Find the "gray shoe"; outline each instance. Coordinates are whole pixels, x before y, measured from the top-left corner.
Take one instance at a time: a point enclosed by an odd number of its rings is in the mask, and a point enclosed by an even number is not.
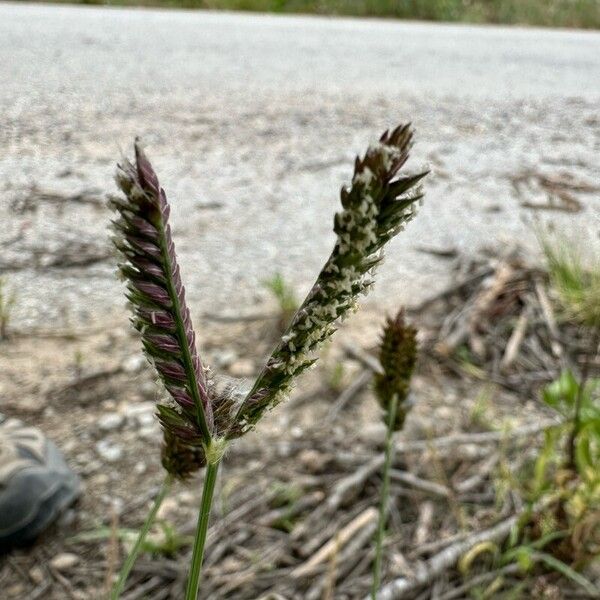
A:
[[[5,419],[0,413],[0,550],[5,550],[12,546],[30,543],[41,533],[79,496],[81,484],[78,476],[69,469],[57,447],[51,442],[36,428],[27,426],[15,419]]]

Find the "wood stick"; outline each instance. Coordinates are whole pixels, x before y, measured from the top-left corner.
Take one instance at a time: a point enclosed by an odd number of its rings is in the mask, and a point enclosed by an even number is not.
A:
[[[362,528],[377,520],[378,512],[374,507],[368,507],[341,530],[331,539],[314,555],[307,561],[295,569],[290,575],[294,578],[301,578],[311,573],[318,567],[327,560],[354,537]]]
[[[504,370],[513,364],[518,355],[526,333],[529,319],[529,307],[525,306],[522,311],[507,343],[504,354],[500,363],[500,367]]]
[[[361,348],[354,345],[344,344],[344,349],[347,355],[355,359],[374,372],[380,374],[384,372],[377,358],[366,352]]]
[[[330,511],[335,511],[338,507],[347,502],[362,489],[369,478],[383,466],[384,458],[384,454],[379,454],[366,464],[359,468],[355,472],[339,481],[335,486],[332,493],[327,500],[327,506]]]
[[[429,500],[420,504],[418,518],[413,540],[414,545],[418,547],[425,543],[429,536],[434,514],[434,504]]]
[[[459,493],[465,493],[471,491],[483,483],[490,473],[496,466],[500,459],[500,454],[496,451],[478,465],[477,472],[473,475],[459,482],[453,486],[455,491]]]
[[[421,586],[429,584],[447,570],[453,567],[459,559],[463,555],[476,545],[485,541],[490,541],[498,543],[506,537],[517,523],[518,516],[514,515],[486,530],[475,532],[465,539],[449,546],[431,558],[423,564],[416,567],[414,576],[411,578],[401,577],[385,585],[377,594],[377,600],[396,600],[402,598],[409,592]],[[370,600],[370,596],[366,596],[364,600]]]
[[[441,291],[440,293],[436,294],[417,305],[408,309],[408,313],[420,313],[439,300],[447,299],[453,295],[467,290],[471,285],[492,274],[494,270],[490,265],[481,269],[475,273]]]
[[[326,418],[323,423],[323,426],[329,427],[336,418],[339,413],[344,409],[349,402],[365,388],[372,379],[372,374],[371,369],[364,369],[339,395],[335,402],[333,404]]]
[[[539,421],[521,426],[508,431],[493,431],[473,433],[460,433],[427,440],[422,440],[403,442],[397,442],[395,451],[399,453],[414,451],[426,450],[430,448],[435,449],[445,448],[456,445],[469,444],[483,444],[500,442],[506,439],[529,436],[544,430],[549,426],[558,424],[556,419],[544,419]]]
[[[446,498],[450,497],[451,491],[445,486],[441,484],[427,480],[422,479],[410,472],[393,469],[390,472],[390,476],[393,480],[398,481],[418,490]]]
[[[561,358],[563,354],[563,349],[560,341],[560,334],[551,304],[542,281],[538,277],[534,281],[534,285],[537,297],[546,323],[549,331],[553,339],[551,341],[551,349],[556,358]]]

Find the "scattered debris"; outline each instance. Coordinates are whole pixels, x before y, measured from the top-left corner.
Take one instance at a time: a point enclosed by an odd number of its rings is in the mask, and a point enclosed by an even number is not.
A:
[[[514,255],[504,258],[481,259],[467,263],[458,263],[455,283],[447,290],[417,308],[414,313],[423,318],[419,328],[425,334],[420,348],[453,374],[489,381],[534,399],[541,387],[556,378],[567,360],[570,364],[581,365],[589,351],[591,333],[568,319],[560,319],[555,310],[556,303],[545,272],[525,265],[521,259]],[[592,376],[600,372],[600,365],[592,364]]]
[[[561,318],[544,272],[526,266],[517,256],[457,260],[453,286],[411,311],[423,335],[419,382],[414,391],[417,400],[404,432],[395,443],[384,579],[387,589],[404,590],[404,598],[462,598],[499,580],[505,591],[523,584],[523,574],[512,565],[503,568],[479,557],[466,576],[456,567],[460,558],[481,540],[495,539],[501,545],[525,505],[518,493],[503,493],[499,478],[518,476],[525,461],[535,455],[548,425],[557,422],[534,403],[538,388],[556,376],[563,360],[584,361],[589,358],[584,332]],[[363,416],[372,373],[381,368],[368,348],[347,345],[332,349],[353,375],[345,391],[331,391],[318,369],[306,378],[311,380],[277,416],[283,424],[262,432],[260,445],[249,436],[225,462],[228,483],[218,490],[217,514],[208,536],[204,589],[205,597],[244,600],[275,598],[290,600],[362,600],[369,592],[376,510],[382,461],[381,430],[375,436],[369,429],[371,421]],[[91,600],[105,590],[109,555],[115,543],[108,533],[113,525],[106,501],[123,498],[118,528],[138,529],[161,476],[160,465],[145,457],[154,454],[161,437],[155,418],[155,403],[143,389],[151,379],[142,357],[133,351],[114,365],[114,355],[94,364],[95,371],[56,380],[45,397],[55,411],[68,410],[89,418],[69,440],[69,451],[89,485],[78,518],[69,526],[75,538],[62,533],[17,557],[23,576],[10,565],[0,573],[13,586],[20,585],[22,597],[70,597],[69,589]],[[165,514],[166,538],[177,544],[173,555],[160,551],[144,554],[134,569],[123,598],[180,599],[185,582],[189,538],[195,529],[200,490],[196,482],[188,488],[175,489]],[[215,360],[234,372],[242,354],[267,353],[273,340],[264,334],[272,318],[258,322],[250,320],[215,324]],[[504,391],[504,419],[493,417],[496,428],[469,421],[467,405],[474,400],[476,386],[491,381]],[[75,564],[53,568],[49,559],[67,553],[80,558]],[[49,564],[51,573],[42,579],[27,575],[35,564]],[[47,343],[81,345],[81,338],[48,338]],[[531,574],[522,593],[529,597],[540,578]],[[458,403],[451,416],[463,412],[465,419],[448,422],[448,403]],[[79,532],[102,526],[102,536],[76,537]],[[567,598],[570,582],[554,578]],[[525,401],[531,403],[526,415],[514,409]],[[122,474],[115,481],[104,464]],[[15,344],[36,343],[29,338],[17,338]],[[282,440],[280,426],[294,433]],[[238,339],[245,339],[248,347],[239,347]],[[42,403],[43,416],[51,415]]]
[[[12,201],[11,208],[15,213],[22,214],[37,211],[41,205],[45,204],[54,206],[62,211],[68,203],[75,203],[81,205],[88,205],[99,208],[106,208],[106,194],[101,189],[95,188],[86,188],[72,194],[63,194],[58,192],[40,189],[35,184],[24,193]]]
[[[570,213],[580,212],[583,208],[583,204],[578,196],[582,194],[590,194],[600,192],[600,187],[591,183],[577,179],[574,175],[568,172],[563,172],[556,175],[548,175],[529,170],[510,177],[514,189],[518,196],[522,198],[521,207],[542,210],[560,211]],[[545,197],[545,200],[532,200],[532,198]]]
[[[112,258],[112,252],[108,246],[94,241],[86,241],[66,239],[59,244],[55,244],[51,247],[46,244],[21,244],[13,250],[18,253],[18,257],[7,255],[0,260],[0,274],[4,272],[16,272],[24,270],[44,270],[48,268],[62,269],[81,268],[104,262]]]

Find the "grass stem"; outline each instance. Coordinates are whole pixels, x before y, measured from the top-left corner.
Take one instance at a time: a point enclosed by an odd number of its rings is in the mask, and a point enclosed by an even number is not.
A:
[[[385,449],[385,457],[383,471],[383,478],[380,503],[378,527],[376,534],[376,550],[373,568],[373,576],[371,596],[373,600],[376,600],[377,592],[381,582],[381,575],[383,551],[383,542],[385,535],[385,528],[387,517],[387,511],[389,496],[390,470],[392,462],[394,449],[393,440],[395,431],[394,426],[396,422],[396,417],[399,399],[398,394],[394,394],[389,409]]]
[[[568,445],[569,459],[569,466],[576,470],[576,454],[577,440],[581,427],[581,413],[582,405],[589,377],[590,364],[595,357],[597,353],[600,340],[600,326],[595,326],[591,344],[591,357],[586,357],[583,365],[576,398],[574,410],[572,431],[569,437]]]
[[[159,509],[163,501],[167,495],[171,487],[173,479],[171,475],[167,474],[151,509],[138,535],[137,539],[126,560],[119,574],[119,578],[113,588],[110,596],[111,600],[118,600],[123,590],[127,578],[137,559],[149,531],[153,524]]]
[[[204,554],[206,538],[216,479],[219,466],[219,462],[211,463],[210,461],[207,465],[204,479],[203,490],[194,543],[191,566],[189,573],[185,600],[196,600],[198,595],[198,590],[201,577],[202,565]]]

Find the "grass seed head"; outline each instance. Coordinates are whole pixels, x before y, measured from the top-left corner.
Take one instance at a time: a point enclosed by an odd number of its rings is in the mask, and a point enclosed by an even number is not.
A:
[[[118,167],[116,180],[124,196],[112,199],[111,204],[118,214],[114,224],[116,234],[114,242],[121,255],[120,271],[127,284],[127,296],[133,313],[132,324],[139,331],[146,356],[155,368],[169,396],[168,400],[158,406],[158,416],[164,431],[163,465],[172,474],[185,478],[205,463],[204,449],[216,433],[212,404],[203,367],[196,349],[195,334],[187,306],[169,223],[170,208],[166,196],[150,163],[137,142],[135,148],[135,165],[126,160]]]
[[[397,394],[398,400],[398,407],[394,427],[396,431],[402,429],[406,415],[410,407],[408,401],[411,379],[416,364],[417,356],[416,329],[406,323],[403,310],[400,310],[394,318],[388,318],[383,331],[380,346],[379,360],[384,372],[374,375],[374,388],[378,401],[384,412],[384,419],[387,424],[389,419],[388,415],[393,397]]]
[[[385,132],[377,144],[369,148],[363,158],[356,159],[352,184],[341,191],[342,210],[335,215],[334,228],[337,238],[333,251],[288,329],[268,360],[264,369],[238,412],[239,431],[243,432],[255,425],[267,409],[272,408],[286,395],[294,379],[315,362],[314,351],[336,331],[335,323],[357,307],[357,298],[369,291],[373,284],[373,270],[381,262],[383,246],[415,216],[417,203],[423,196],[419,183],[427,171],[412,175],[397,175],[408,158],[413,133],[410,125],[401,125],[391,132]]]

